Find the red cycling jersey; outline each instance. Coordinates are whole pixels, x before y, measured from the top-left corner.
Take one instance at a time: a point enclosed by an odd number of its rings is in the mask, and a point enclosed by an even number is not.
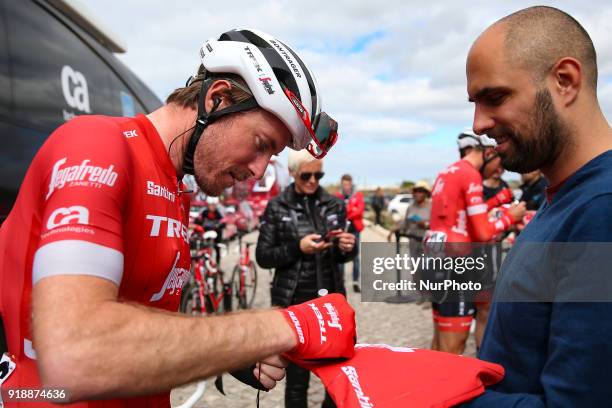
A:
[[[322,381],[338,407],[349,408],[373,408],[377,407],[394,408],[413,407],[417,408],[444,407],[451,407],[476,397],[485,391],[485,387],[499,382],[504,377],[504,368],[496,364],[464,356],[430,350],[402,347],[395,347],[383,344],[356,344],[355,355],[348,360],[311,363],[299,360],[298,364],[313,371]]]
[[[513,223],[513,219],[505,212],[499,219],[492,221],[488,219],[488,211],[491,205],[483,200],[483,193],[482,178],[479,172],[466,160],[460,160],[441,172],[436,179],[432,191],[430,229],[425,238],[425,242],[485,242],[490,240],[498,233],[505,230]]]
[[[133,118],[115,118],[99,116],[82,116],[70,121],[59,128],[49,137],[35,157],[26,175],[14,207],[0,230],[0,310],[7,335],[8,349],[16,363],[16,368],[1,388],[28,387],[41,388],[36,365],[36,343],[32,344],[32,330],[30,322],[32,286],[41,279],[57,275],[88,275],[110,280],[119,287],[118,298],[156,308],[177,312],[182,287],[191,272],[187,231],[189,198],[179,193],[180,188],[175,169],[155,128],[144,115]],[[80,407],[170,406],[169,392],[157,396],[76,404]]]

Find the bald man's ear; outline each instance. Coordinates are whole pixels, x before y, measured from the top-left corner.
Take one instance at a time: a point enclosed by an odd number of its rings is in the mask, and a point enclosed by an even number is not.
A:
[[[584,73],[582,65],[578,60],[570,57],[564,57],[556,62],[551,71],[553,76],[555,97],[565,106],[569,106],[574,103],[583,85],[583,77]]]

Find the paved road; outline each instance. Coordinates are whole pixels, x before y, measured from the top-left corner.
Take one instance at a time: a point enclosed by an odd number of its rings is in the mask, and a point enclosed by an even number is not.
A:
[[[432,329],[431,311],[428,305],[375,303],[362,303],[359,294],[353,293],[350,283],[350,263],[346,269],[348,298],[356,311],[358,342],[363,343],[384,343],[392,345],[426,348],[430,345]],[[227,396],[221,395],[209,379],[204,397],[194,406],[203,407],[251,408],[255,406],[256,391],[226,375],[223,380]],[[276,388],[267,393],[261,393],[260,404],[261,408],[284,408],[284,382],[280,382]],[[267,270],[259,270],[259,279],[255,307],[263,308],[269,306],[269,285],[272,277]],[[324,391],[322,385],[316,377],[312,376],[309,391],[309,407],[319,407],[323,399]],[[363,242],[382,241],[386,239],[386,231],[379,227],[370,227],[365,229],[361,237]],[[175,389],[172,393],[172,403],[175,408],[186,400],[195,389],[194,385]],[[474,355],[474,343],[472,335],[466,351],[466,355]],[[230,265],[235,254],[231,246],[229,255],[221,265]],[[250,241],[256,241],[256,232],[246,238]]]

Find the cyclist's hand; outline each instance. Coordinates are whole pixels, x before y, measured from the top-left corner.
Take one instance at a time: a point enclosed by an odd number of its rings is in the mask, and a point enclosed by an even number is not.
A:
[[[520,222],[523,218],[526,212],[526,203],[524,202],[519,202],[521,203],[514,204],[510,206],[506,212],[506,213],[512,217],[515,223]]]
[[[320,234],[310,234],[303,237],[300,241],[300,250],[305,254],[309,254],[309,255],[317,253],[329,248],[333,245],[331,242],[324,242]]]
[[[354,346],[356,339],[355,312],[342,294],[331,294],[297,305],[291,306],[282,312],[297,339],[297,346],[286,355],[291,359],[296,360],[328,359],[341,358],[351,358],[354,354]]]
[[[339,249],[344,252],[348,252],[352,251],[355,245],[355,241],[356,241],[355,237],[356,236],[351,233],[345,232],[343,232],[338,235],[337,236]]]
[[[277,382],[282,380],[285,376],[285,369],[289,362],[287,359],[279,355],[268,358],[258,363],[253,371],[254,376],[261,382],[261,384],[269,390],[275,387]]]

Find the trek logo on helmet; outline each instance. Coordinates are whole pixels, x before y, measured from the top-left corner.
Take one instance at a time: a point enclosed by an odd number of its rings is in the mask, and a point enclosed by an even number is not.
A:
[[[263,68],[262,70],[260,63],[257,60],[250,48],[247,46],[245,46],[244,51],[245,49],[246,53],[253,62],[255,69],[256,67],[257,72],[263,72]]]
[[[247,55],[251,60],[256,70],[259,74],[259,79],[265,91],[270,95],[274,94],[275,92],[272,85],[272,79],[265,73],[257,59],[253,53],[249,46],[245,46],[244,49]]]

